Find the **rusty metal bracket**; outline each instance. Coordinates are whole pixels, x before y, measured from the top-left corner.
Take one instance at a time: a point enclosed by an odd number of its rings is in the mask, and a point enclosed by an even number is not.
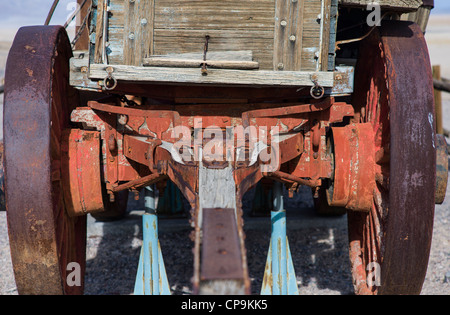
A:
[[[225,208],[203,208],[202,249],[202,255],[201,272],[200,277],[201,281],[224,280],[230,280],[243,281],[243,273],[241,252],[235,213],[235,209]]]
[[[100,133],[97,131],[88,131],[77,129],[68,129],[63,132],[63,141],[61,145],[61,149],[63,158],[61,162],[61,175],[64,185],[62,185],[67,212],[71,216],[79,216],[91,213],[104,211],[104,205],[103,203],[100,158]]]
[[[327,192],[330,206],[343,207],[355,211],[370,211],[373,203],[373,191],[375,187],[375,160],[373,127],[368,123],[362,124],[354,124],[343,127],[332,127],[333,136],[335,168],[334,181],[333,185]]]

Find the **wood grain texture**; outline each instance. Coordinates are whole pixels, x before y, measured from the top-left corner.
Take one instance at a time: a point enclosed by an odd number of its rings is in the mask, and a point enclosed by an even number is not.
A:
[[[154,18],[154,0],[135,0],[134,2],[126,1],[124,3],[124,10],[125,16],[124,21],[123,44],[123,63],[130,65],[139,66],[143,64],[143,59],[148,57],[153,54]]]
[[[236,69],[252,69],[257,62],[260,70],[307,71],[327,71],[330,57],[330,35],[334,35],[330,20],[331,0],[299,0],[295,1],[275,0],[226,0],[222,1],[212,0],[136,0],[132,2],[121,0],[110,0],[110,10],[108,28],[108,58],[111,65],[141,66],[148,63],[150,57],[174,54],[197,53],[203,51],[206,36],[209,36],[208,54],[247,50],[252,52],[254,64],[250,67],[237,63]],[[148,23],[144,28],[141,22],[144,18]]]
[[[106,0],[98,0],[97,7],[96,27],[95,38],[95,47],[94,62],[97,63],[103,63],[103,36],[106,36],[103,31],[104,25],[104,4]]]
[[[140,82],[156,82],[167,83],[190,84],[198,84],[228,86],[250,85],[255,86],[313,86],[312,75],[316,75],[320,85],[324,87],[332,87],[334,80],[334,72],[296,71],[283,71],[279,72],[259,70],[242,70],[208,69],[208,75],[202,75],[200,69],[182,68],[154,67],[140,67],[121,65],[116,65],[112,74],[117,80]],[[107,75],[106,69],[105,65],[97,64],[91,64],[90,69],[89,78],[93,80],[103,80]]]

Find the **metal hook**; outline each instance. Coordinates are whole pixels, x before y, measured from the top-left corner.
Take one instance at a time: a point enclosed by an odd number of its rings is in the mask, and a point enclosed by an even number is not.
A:
[[[314,84],[315,85],[311,87],[310,94],[314,99],[320,99],[324,96],[325,92],[325,89],[321,86],[318,83],[318,78],[317,74],[315,74],[311,76],[311,79]]]
[[[105,77],[104,82],[104,87],[105,89],[110,91],[115,89],[117,85],[117,80],[113,77],[112,73],[114,72],[114,69],[110,66],[106,68],[106,72],[109,74]]]

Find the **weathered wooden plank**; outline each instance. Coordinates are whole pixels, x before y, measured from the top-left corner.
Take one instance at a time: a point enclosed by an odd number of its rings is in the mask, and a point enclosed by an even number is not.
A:
[[[330,38],[329,42],[328,63],[328,71],[333,71],[335,67],[336,45],[337,26],[338,8],[338,0],[331,0],[330,21]]]
[[[258,69],[260,63],[253,61],[252,51],[224,51],[222,52],[209,52],[206,56],[206,63],[209,68],[232,69],[251,70]],[[144,58],[144,66],[194,68],[200,68],[205,62],[204,57],[204,53],[186,53],[182,54],[171,54],[160,56],[151,56],[148,58]]]
[[[322,9],[321,18],[321,37],[322,35],[321,44],[321,48],[319,62],[319,66],[322,71],[328,71],[328,59],[330,39],[331,24],[331,0],[322,0],[323,5]]]
[[[383,8],[406,10],[407,11],[417,9],[422,5],[422,0],[376,0],[378,1],[370,0],[339,0],[339,4],[343,6],[362,7],[367,7],[367,5],[375,2]]]
[[[98,82],[91,81],[88,77],[88,71],[89,61],[88,50],[84,51],[74,51],[74,57],[70,59],[70,67],[69,84],[74,87],[81,89],[90,90],[101,91],[101,86],[98,85]]]
[[[136,0],[134,1],[125,1],[124,8],[125,13],[123,39],[123,59],[125,64],[138,66],[142,65],[143,59],[153,54],[154,28],[154,0]]]
[[[94,62],[97,63],[103,63],[107,60],[104,60],[105,56],[104,50],[104,46],[103,42],[104,36],[107,36],[107,34],[104,34],[104,27],[105,29],[104,22],[105,22],[104,15],[106,10],[105,9],[106,0],[98,0],[97,9],[96,29],[95,38],[95,49]]]
[[[304,0],[294,2],[281,0],[276,0],[275,5],[275,34],[274,36],[273,69],[278,71],[287,70],[299,70],[301,66],[301,60],[296,52],[301,51],[302,45],[303,22],[302,20],[304,8]]]
[[[290,1],[276,0],[275,23],[274,27],[275,31],[274,46],[273,70],[281,70],[296,71],[301,70],[305,71],[316,70],[317,66],[317,60],[320,56],[318,54],[321,50],[320,44],[321,24],[322,0],[306,0]]]
[[[112,74],[115,79],[133,82],[151,82],[189,84],[223,85],[236,86],[242,85],[277,86],[313,86],[314,84],[311,78],[315,73],[318,84],[324,87],[332,87],[334,81],[333,72],[297,71],[283,71],[279,72],[259,70],[254,71],[250,70],[236,70],[214,69],[208,69],[208,75],[202,75],[200,69],[156,67],[155,68],[130,66],[118,65],[113,67],[114,70]],[[102,80],[107,76],[106,65],[94,64],[90,66],[90,72],[89,77],[93,80]]]
[[[237,51],[208,51],[207,55],[207,59],[226,61],[228,60],[239,61],[253,61],[253,54],[251,50],[241,50]],[[154,55],[149,58],[155,57],[159,58],[176,59],[189,59],[194,60],[203,59],[204,55],[203,51],[199,52],[185,53],[176,53],[164,55]]]
[[[153,67],[165,67],[188,68],[198,68],[202,66],[205,62],[201,59],[194,60],[190,59],[171,59],[156,57],[144,58],[144,66]],[[207,63],[208,68],[229,69],[252,70],[259,68],[259,63],[252,61],[229,61],[209,60],[205,63]]]
[[[274,0],[246,0],[248,1],[236,0],[219,1],[211,0],[192,0],[188,1],[184,0],[156,0],[155,7],[155,28],[160,29],[214,29],[218,30],[235,29],[245,29],[245,30],[269,27],[273,26],[274,6]]]
[[[130,5],[130,1],[118,0],[110,0],[109,37],[108,55],[110,64],[119,64],[142,65],[144,56],[161,55],[172,53],[184,53],[201,51],[205,41],[205,35],[210,35],[209,51],[252,50],[255,61],[259,61],[260,69],[265,70],[277,69],[279,62],[274,62],[274,43],[279,42],[274,39],[276,28],[280,21],[274,21],[275,15],[275,0],[228,0],[224,1],[206,0],[149,0],[154,2],[154,31],[146,34],[153,35],[153,45],[150,44],[149,53],[136,54],[129,36],[131,32],[130,23],[136,27],[139,19],[128,13],[125,7]],[[319,17],[322,6],[322,0],[308,0],[286,1],[278,0],[293,8],[287,17],[289,21],[287,32],[283,35],[288,53],[286,61],[282,62],[285,66],[285,70],[296,70],[311,71],[316,70],[320,53],[320,41],[321,21]],[[295,42],[289,39],[291,35],[295,35]],[[141,42],[134,33],[135,42]],[[141,58],[141,63],[136,61]],[[134,5],[140,2],[136,0]],[[143,10],[148,12],[153,10]]]
[[[154,55],[164,55],[172,53],[181,53],[198,52],[203,50],[206,35],[209,36],[208,54],[216,52],[220,52],[234,50],[252,50],[254,59],[260,63],[260,69],[272,69],[273,32],[273,29],[269,30],[264,29],[257,31],[221,30],[197,30],[155,29]]]

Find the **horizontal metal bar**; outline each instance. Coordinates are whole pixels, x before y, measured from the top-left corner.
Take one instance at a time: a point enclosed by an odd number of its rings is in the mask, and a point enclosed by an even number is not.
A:
[[[167,178],[167,176],[156,173],[128,182],[112,188],[113,192],[118,192],[123,190],[132,189],[136,189],[141,188],[148,185],[156,183],[162,180]]]
[[[437,90],[446,92],[450,93],[450,82],[449,82],[445,80],[439,80],[435,79],[433,80],[434,86],[434,88]]]

